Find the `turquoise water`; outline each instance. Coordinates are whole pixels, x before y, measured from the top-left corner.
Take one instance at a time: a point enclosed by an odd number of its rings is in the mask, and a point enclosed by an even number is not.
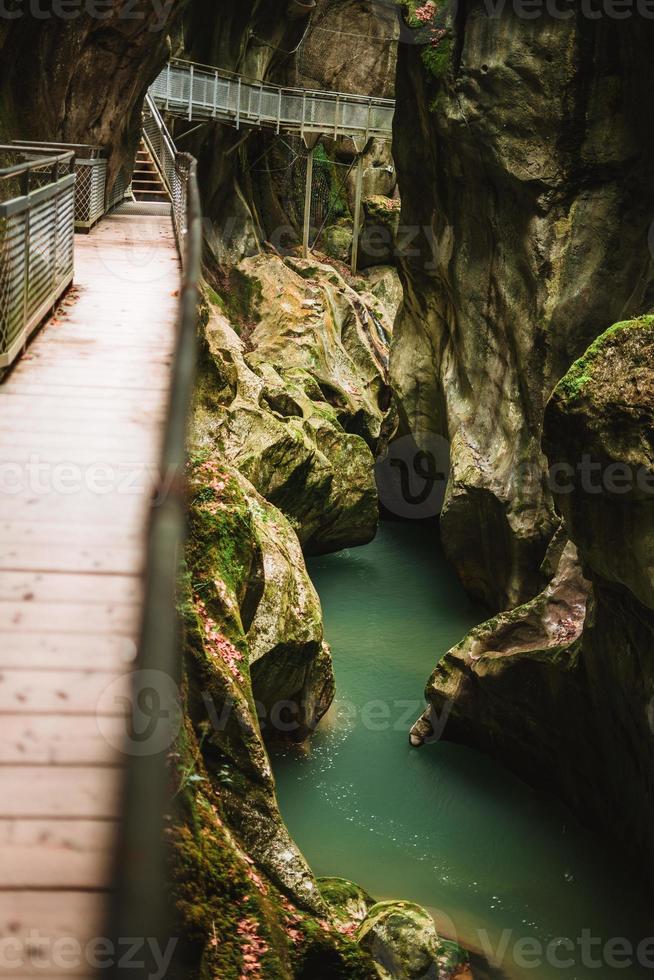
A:
[[[371,545],[311,560],[308,567],[322,599],[327,639],[332,644],[338,697],[307,750],[285,749],[273,758],[280,805],[289,828],[317,875],[339,875],[361,883],[376,899],[411,899],[430,909],[442,933],[481,953],[493,950],[501,966],[487,975],[510,980],[584,980],[611,977],[654,977],[654,955],[650,968],[617,966],[634,958],[627,947],[613,946],[608,959],[601,953],[607,940],[624,937],[634,944],[653,933],[630,875],[614,863],[609,846],[582,831],[562,808],[538,795],[479,753],[443,742],[417,750],[408,746],[408,729],[423,708],[423,685],[440,656],[486,614],[465,596],[441,554],[435,534],[423,526],[386,523]],[[575,948],[555,946],[547,957],[544,946],[560,936],[568,938]],[[535,943],[516,946],[524,938]]]

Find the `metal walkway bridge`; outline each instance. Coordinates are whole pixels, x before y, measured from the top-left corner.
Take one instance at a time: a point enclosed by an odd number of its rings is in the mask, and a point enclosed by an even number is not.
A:
[[[217,121],[239,129],[266,128],[278,134],[282,132],[300,136],[310,146],[307,161],[303,226],[303,252],[306,259],[309,252],[310,224],[310,205],[312,192],[315,145],[319,137],[344,138],[351,140],[357,152],[351,269],[353,274],[357,272],[359,241],[361,227],[364,151],[370,139],[392,140],[395,101],[360,95],[280,86],[191,62],[172,60],[149,89],[148,104],[152,113],[158,109],[191,122]]]
[[[117,959],[127,952],[119,937],[158,935],[165,920],[156,900],[164,894],[163,816],[169,797],[166,755],[170,747],[179,656],[175,603],[177,564],[186,525],[183,486],[186,422],[192,387],[201,240],[201,219],[194,161],[170,145],[171,205],[115,205],[123,192],[108,198],[109,212],[97,220],[97,194],[84,195],[105,172],[107,163],[81,146],[74,150],[39,145],[2,147],[5,165],[0,179],[0,365],[13,367],[0,386],[0,763],[0,975],[8,977],[90,978],[102,964],[104,975],[118,976]],[[139,714],[143,691],[162,711],[151,742],[137,739],[144,726]],[[94,225],[88,234],[74,236],[74,223],[87,228],[90,206]],[[41,324],[40,332],[20,358],[30,333]],[[75,168],[82,195],[74,206]],[[151,973],[149,961],[135,976]]]
[[[160,108],[191,121],[215,120],[240,128],[252,127],[273,129],[276,133],[285,132],[302,136],[323,135],[335,138],[344,137],[365,142],[372,137],[391,141],[395,101],[351,94],[280,86],[194,63],[175,60],[169,63],[150,88],[150,95]]]

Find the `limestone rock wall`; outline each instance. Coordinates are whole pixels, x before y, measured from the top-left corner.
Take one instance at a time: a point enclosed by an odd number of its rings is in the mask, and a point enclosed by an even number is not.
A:
[[[441,522],[444,546],[466,587],[496,610],[510,608],[534,596],[546,584],[539,567],[557,523],[544,477],[546,464],[540,445],[544,408],[553,386],[590,341],[617,320],[646,311],[652,301],[652,262],[647,235],[654,210],[654,187],[648,170],[653,147],[654,75],[651,71],[654,33],[652,21],[598,19],[518,19],[508,3],[495,18],[482,0],[459,0],[456,16],[440,5],[449,32],[429,60],[418,46],[400,44],[394,153],[398,169],[402,204],[401,224],[414,234],[401,266],[406,299],[396,329],[390,369],[406,430],[444,434],[453,446],[450,485]]]

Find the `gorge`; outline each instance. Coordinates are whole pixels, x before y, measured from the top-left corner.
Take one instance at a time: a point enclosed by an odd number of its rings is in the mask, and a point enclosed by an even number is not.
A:
[[[262,82],[396,100],[393,140],[356,140],[167,118],[177,144],[198,159],[204,239],[196,382],[188,445],[188,539],[180,573],[183,725],[168,758],[172,800],[165,827],[177,975],[212,980],[487,980],[649,976],[654,967],[652,876],[654,868],[654,259],[653,254],[654,22],[637,14],[615,19],[598,9],[536,17],[478,0],[290,0],[189,0],[139,7],[142,18],[125,18],[118,4],[104,18],[0,19],[1,127],[4,141],[33,138],[107,145],[109,181],[131,176],[146,90],[171,56]],[[358,158],[363,158],[363,221],[358,268],[351,271]],[[309,249],[302,249],[306,205],[311,216]],[[304,200],[308,167],[313,166],[313,194]]]

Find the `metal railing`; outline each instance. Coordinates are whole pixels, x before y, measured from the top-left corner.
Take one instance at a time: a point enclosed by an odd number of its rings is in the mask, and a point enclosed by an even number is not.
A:
[[[188,232],[188,195],[191,184],[191,171],[195,164],[195,159],[188,154],[178,151],[153,98],[148,93],[145,100],[143,110],[143,135],[153,160],[171,197],[173,223],[182,263],[184,263],[186,254],[186,240]]]
[[[154,679],[159,711],[157,724],[172,726],[179,708],[171,693],[178,688],[181,671],[181,640],[177,611],[177,594],[179,565],[186,536],[187,514],[185,479],[188,422],[192,402],[196,362],[196,336],[202,244],[202,220],[195,158],[177,151],[155,106],[147,103],[144,108],[144,130],[151,153],[171,189],[173,222],[182,266],[182,278],[171,383],[159,477],[159,492],[151,510],[147,552],[147,578],[135,683],[132,696],[134,716],[138,718],[142,678]],[[167,947],[170,908],[164,836],[165,816],[171,804],[170,779],[166,760],[171,745],[166,738],[164,750],[156,754],[132,755],[128,764],[123,806],[124,817],[116,862],[109,936],[122,937],[131,935],[160,937],[162,950]],[[136,977],[151,976],[154,967],[145,960]],[[120,978],[123,972],[116,966],[112,976]]]
[[[72,151],[75,155],[76,184],[75,189],[75,228],[79,231],[89,231],[104,214],[106,209],[106,194],[107,162],[105,149],[101,146],[86,144],[73,144],[14,140],[13,144],[29,154],[38,155],[43,149],[63,152]]]
[[[38,156],[14,146],[2,146],[0,154],[10,164],[0,169],[0,372],[10,366],[24,347],[29,337],[72,281],[74,269],[74,222],[75,176],[73,169],[74,152],[70,151],[39,149]]]
[[[254,80],[218,69],[178,60],[169,63],[150,88],[150,94],[158,106],[175,115],[180,115],[189,120],[215,119],[236,126],[270,127],[280,131],[301,134],[315,133],[339,137],[391,139],[395,104],[393,100],[341,93],[279,86],[266,82]]]

